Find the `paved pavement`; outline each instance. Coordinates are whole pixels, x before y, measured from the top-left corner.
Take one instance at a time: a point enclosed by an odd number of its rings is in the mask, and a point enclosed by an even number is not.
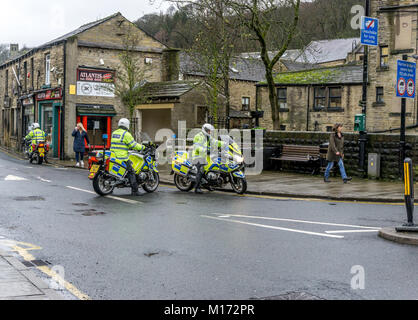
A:
[[[10,253],[0,250],[0,300],[62,300],[64,297],[51,288],[47,283],[40,278]]]
[[[405,211],[402,205],[343,202],[310,199],[298,200],[277,197],[248,195],[240,196],[223,192],[206,193],[199,197],[191,193],[183,193],[170,186],[161,186],[157,193],[132,198],[126,189],[116,190],[112,197],[100,197],[95,194],[85,171],[71,168],[31,165],[27,161],[15,159],[0,153],[0,238],[0,246],[17,242],[23,249],[18,252],[19,261],[36,260],[47,261],[49,265],[35,270],[48,279],[54,266],[61,266],[64,271],[65,289],[76,299],[242,299],[275,297],[295,295],[325,299],[417,299],[418,278],[416,272],[418,247],[393,243],[377,237],[379,229],[401,224],[405,218]],[[352,280],[359,272],[365,279],[365,288],[352,288]]]

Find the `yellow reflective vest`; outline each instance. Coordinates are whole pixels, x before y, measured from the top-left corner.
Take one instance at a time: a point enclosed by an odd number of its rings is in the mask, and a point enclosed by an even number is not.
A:
[[[200,132],[194,137],[192,158],[194,159],[201,158],[206,158],[210,153],[210,148],[214,146],[216,146],[219,148],[223,147],[226,144],[222,141],[211,138],[207,138],[203,133],[204,132]]]
[[[125,129],[120,128],[113,132],[111,139],[111,146],[110,151],[115,153],[116,158],[120,160],[124,160],[125,161],[129,159],[128,151],[131,149],[139,151],[145,150],[144,146],[136,142],[132,135]]]
[[[46,141],[46,133],[40,129],[39,128],[30,132],[25,138],[27,140],[31,139],[32,140],[32,144],[37,144],[37,143],[42,141]]]

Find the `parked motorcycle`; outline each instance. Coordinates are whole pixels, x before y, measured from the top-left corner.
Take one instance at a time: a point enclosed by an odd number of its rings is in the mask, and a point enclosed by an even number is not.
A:
[[[40,165],[45,161],[47,164],[48,160],[48,153],[50,149],[50,144],[43,141],[39,142],[36,144],[31,144],[33,143],[29,140],[24,139],[22,143],[23,145],[23,149],[25,154],[28,158],[30,163],[34,162]],[[31,146],[32,148],[32,153],[31,150]]]
[[[204,168],[204,174],[202,180],[202,187],[209,189],[216,188],[224,188],[228,183],[237,194],[244,194],[247,190],[247,181],[244,173],[245,167],[243,155],[237,144],[230,136],[222,139],[229,141],[227,148],[215,156],[209,157],[207,165]],[[172,164],[172,175],[174,175],[174,182],[177,188],[181,191],[188,192],[194,188],[196,183],[196,177],[198,172],[196,166],[192,165],[188,152],[175,152]],[[222,163],[222,159],[227,160]]]
[[[125,162],[117,160],[114,153],[106,149],[102,151],[89,152],[89,168],[90,172],[89,179],[93,181],[93,187],[95,192],[102,196],[110,195],[116,188],[131,188],[130,178],[129,180],[127,166]],[[134,151],[129,151],[129,159],[135,172],[137,181],[139,186],[149,193],[155,192],[158,188],[160,183],[156,151],[158,146],[153,143],[146,134],[141,134],[141,140],[146,149],[140,152]]]

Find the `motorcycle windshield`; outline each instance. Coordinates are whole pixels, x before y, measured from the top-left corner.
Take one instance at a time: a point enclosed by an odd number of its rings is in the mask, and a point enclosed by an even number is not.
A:
[[[145,132],[141,132],[139,135],[139,141],[140,139],[141,143],[146,144],[152,142],[152,140],[150,136]]]

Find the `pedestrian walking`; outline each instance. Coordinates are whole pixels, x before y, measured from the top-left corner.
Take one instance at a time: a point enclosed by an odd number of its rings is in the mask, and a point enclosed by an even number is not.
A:
[[[343,124],[338,123],[333,126],[333,132],[330,137],[329,146],[328,150],[327,157],[328,164],[325,172],[324,181],[327,183],[331,182],[329,179],[330,173],[336,162],[340,169],[341,176],[345,184],[353,179],[347,176],[345,169],[344,162],[344,136],[342,132],[343,130]]]
[[[76,155],[76,167],[84,167],[84,159],[85,147],[85,143],[86,141],[90,149],[90,145],[88,136],[86,131],[82,123],[78,123],[73,132],[72,135],[74,139],[73,149]]]

